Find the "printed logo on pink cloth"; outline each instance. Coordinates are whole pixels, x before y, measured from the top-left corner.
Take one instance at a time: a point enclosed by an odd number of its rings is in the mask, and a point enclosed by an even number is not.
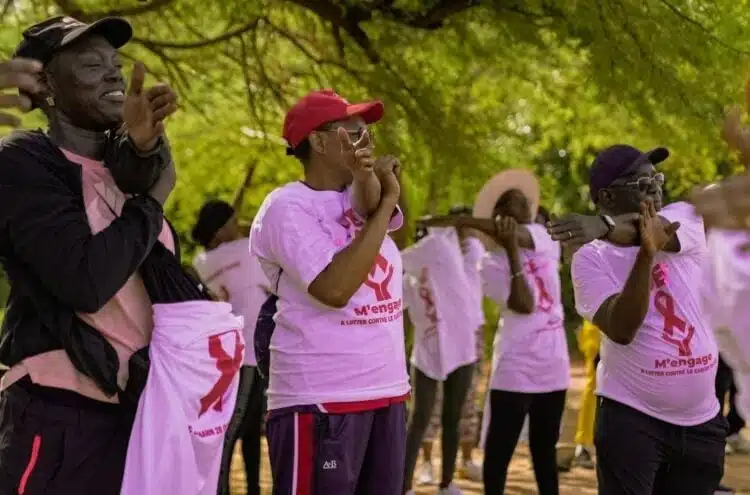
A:
[[[394,273],[394,268],[385,257],[378,253],[373,266],[369,273],[368,277],[363,284],[372,289],[376,297],[377,301],[383,301],[391,299],[391,295],[388,288]],[[380,280],[376,280],[379,272],[381,273]]]
[[[243,343],[238,330],[231,330],[231,331],[210,336],[208,340],[208,350],[209,356],[215,360],[217,370],[221,373],[217,380],[211,388],[200,400],[200,409],[198,415],[199,418],[211,408],[217,412],[222,412],[224,404],[225,396],[231,384],[242,364],[245,347]],[[223,340],[228,335],[234,335],[234,351],[232,356],[225,350]]]
[[[666,342],[676,347],[679,356],[692,356],[692,352],[690,344],[695,331],[695,327],[679,317],[676,313],[674,300],[671,294],[666,291],[666,285],[668,282],[668,268],[664,263],[658,263],[652,270],[652,285],[656,290],[653,300],[655,309],[664,317],[662,339]]]
[[[419,279],[419,296],[424,303],[426,319],[429,321],[429,325],[424,331],[422,338],[422,343],[427,352],[432,355],[437,355],[439,351],[438,325],[439,321],[432,291],[430,287],[428,269],[426,266],[422,268]]]

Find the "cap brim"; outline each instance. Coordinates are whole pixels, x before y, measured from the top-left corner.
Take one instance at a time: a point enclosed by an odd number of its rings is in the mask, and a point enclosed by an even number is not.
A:
[[[479,218],[491,218],[495,205],[500,197],[508,190],[516,189],[522,192],[530,202],[531,214],[532,218],[536,217],[539,208],[540,188],[538,181],[531,171],[524,169],[511,169],[502,172],[491,178],[482,188],[477,196],[473,211],[473,216]],[[480,237],[487,247],[497,245],[494,241],[483,233]]]
[[[118,49],[130,41],[133,35],[133,31],[131,25],[124,19],[116,17],[108,17],[99,20],[89,25],[81,27],[67,34],[63,39],[60,45],[60,49],[86,36],[97,35],[104,37],[115,49]]]
[[[384,104],[380,101],[376,100],[370,102],[360,103],[347,106],[347,117],[361,116],[367,124],[371,124],[381,120],[384,114]]]
[[[644,153],[629,166],[623,174],[624,175],[632,171],[636,168],[644,163],[650,163],[655,166],[664,161],[668,158],[670,154],[667,148],[663,147],[658,147]]]

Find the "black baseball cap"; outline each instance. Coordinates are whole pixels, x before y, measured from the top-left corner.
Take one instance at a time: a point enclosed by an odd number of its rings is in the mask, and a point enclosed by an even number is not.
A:
[[[626,175],[634,169],[645,163],[649,163],[655,166],[668,158],[669,152],[667,148],[660,147],[644,152],[632,146],[623,144],[618,144],[609,147],[598,154],[590,167],[590,196],[593,202],[597,201],[599,191],[609,186],[616,180]]]
[[[124,19],[116,17],[106,17],[90,24],[87,24],[68,16],[58,16],[46,20],[27,28],[23,33],[23,39],[15,51],[14,56],[37,60],[45,64],[51,59],[53,55],[65,47],[87,35],[99,35],[106,39],[114,48],[118,49],[127,43],[132,38],[133,32],[131,25]]]

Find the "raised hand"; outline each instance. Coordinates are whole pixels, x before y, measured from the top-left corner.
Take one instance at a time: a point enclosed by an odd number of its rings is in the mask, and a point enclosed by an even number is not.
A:
[[[42,72],[42,64],[34,60],[18,58],[0,63],[0,91],[8,89],[17,89],[26,93],[33,94],[38,92],[42,89],[37,76]],[[22,111],[27,111],[31,109],[31,102],[28,97],[24,95],[1,92],[0,97],[0,109],[16,109]],[[8,113],[0,112],[0,126],[16,127],[21,124],[18,118]]]
[[[518,236],[517,223],[515,219],[511,217],[506,217],[498,216],[495,218],[496,234],[495,236],[499,244],[507,249],[511,247],[518,247]]]
[[[703,216],[705,225],[710,228],[720,228],[737,230],[750,229],[750,172],[737,176],[731,177],[714,186],[697,189],[691,196],[690,201],[695,207],[697,213]]]
[[[338,127],[337,133],[346,165],[351,171],[355,180],[361,180],[369,178],[374,171],[374,166],[376,161],[374,157],[374,147],[372,144],[369,133],[365,131],[357,142],[352,142],[347,130],[342,127]]]
[[[457,227],[460,222],[462,216],[456,215],[446,215],[442,216],[426,216],[421,218],[417,220],[417,225],[425,227]]]
[[[157,143],[159,138],[164,133],[164,120],[177,110],[177,97],[169,86],[161,84],[144,91],[144,84],[146,72],[145,66],[137,61],[134,67],[123,110],[123,120],[128,133],[135,146],[141,151],[146,152],[152,150]]]
[[[639,229],[641,245],[641,249],[645,250],[648,254],[653,255],[662,250],[676,233],[680,226],[679,222],[673,222],[666,226],[658,216],[652,200],[649,199],[641,203],[640,207],[639,224]]]
[[[381,200],[386,199],[397,203],[400,197],[401,188],[400,184],[401,164],[399,160],[393,157],[384,157],[373,167],[377,177],[380,181],[382,187]]]
[[[580,246],[606,236],[609,230],[607,225],[601,217],[597,216],[574,214],[570,214],[558,219],[552,219],[547,224],[547,230],[553,240],[558,241],[570,246]]]

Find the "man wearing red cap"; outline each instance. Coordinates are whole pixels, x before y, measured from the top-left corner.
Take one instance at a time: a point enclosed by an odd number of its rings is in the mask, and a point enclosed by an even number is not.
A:
[[[367,126],[381,119],[384,105],[378,101],[352,105],[330,90],[310,92],[287,113],[283,132],[292,153],[304,166],[304,180],[288,184],[272,192],[262,204],[251,229],[251,251],[258,257],[277,300],[276,324],[264,325],[261,318],[256,329],[256,352],[260,369],[269,368],[267,433],[275,494],[336,493],[399,493],[402,485],[405,441],[405,403],[409,390],[404,347],[402,309],[402,264],[398,249],[387,233],[400,227],[404,218],[397,205],[400,193],[398,160],[392,157],[375,158]],[[270,346],[270,365],[265,360]]]

